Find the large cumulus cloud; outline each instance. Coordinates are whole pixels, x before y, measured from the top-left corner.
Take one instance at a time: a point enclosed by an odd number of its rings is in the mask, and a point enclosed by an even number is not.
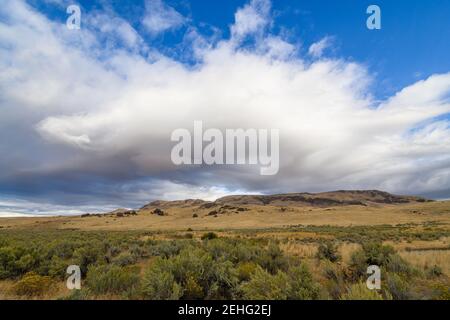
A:
[[[164,54],[145,41],[133,27],[110,11],[85,13],[83,26],[80,31],[67,30],[64,24],[52,21],[24,2],[5,0],[0,18],[0,135],[0,192],[6,195],[53,203],[80,205],[94,204],[135,206],[155,198],[214,197],[232,192],[284,192],[360,188],[377,188],[399,193],[446,195],[450,185],[450,132],[448,118],[444,116],[450,112],[450,73],[431,76],[403,89],[384,101],[378,102],[371,96],[370,85],[374,80],[362,64],[316,54],[313,59],[299,55],[296,46],[271,31],[270,1],[254,0],[236,12],[235,21],[230,27],[230,38],[205,37],[192,26],[187,27],[184,50],[195,56],[195,63],[186,64]],[[280,128],[280,170],[276,176],[260,176],[256,166],[174,166],[170,160],[170,133],[177,128],[192,128],[194,120],[203,120],[205,127],[224,128]],[[172,9],[163,7],[181,20],[187,22]],[[152,28],[161,32],[168,28],[152,24]]]

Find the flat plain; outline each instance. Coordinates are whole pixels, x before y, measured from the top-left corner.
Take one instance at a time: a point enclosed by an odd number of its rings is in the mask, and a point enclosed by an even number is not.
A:
[[[200,277],[192,283],[184,278],[176,280],[172,293],[162,297],[140,287],[139,293],[125,293],[119,288],[97,288],[93,274],[101,271],[94,269],[118,264],[120,268],[135,268],[133,272],[144,278],[143,283],[149,286],[149,270],[156,268],[155,259],[181,259],[184,250],[175,250],[174,256],[161,254],[155,247],[168,245],[182,248],[186,245],[205,251],[215,257],[215,251],[211,247],[215,240],[218,246],[244,246],[257,244],[261,250],[269,250],[273,244],[289,262],[287,267],[271,270],[272,263],[264,264],[254,257],[241,261],[227,256],[238,274],[244,272],[235,288],[220,298],[293,298],[288,294],[281,296],[260,296],[248,283],[258,282],[258,272],[268,272],[277,278],[277,272],[284,272],[289,276],[291,268],[299,263],[307,268],[320,288],[321,292],[305,298],[333,299],[382,298],[406,299],[413,298],[447,299],[449,295],[450,257],[450,201],[425,201],[417,199],[396,202],[386,198],[355,203],[354,195],[342,197],[340,193],[329,196],[325,202],[307,197],[300,201],[291,195],[260,203],[260,198],[228,198],[214,202],[191,200],[169,202],[155,201],[137,210],[120,209],[109,213],[77,216],[0,218],[0,299],[24,299],[88,298],[99,299],[122,298],[182,298],[213,298],[210,286]],[[364,274],[355,275],[358,253],[370,257],[372,250],[387,256],[384,267],[387,271],[389,287],[378,296],[360,291]],[[65,286],[65,265],[89,259],[89,253],[81,252],[89,242],[99,247],[102,253],[85,266],[86,282],[91,291],[84,296],[74,296]],[[51,290],[22,292],[16,287],[30,272],[53,280]],[[412,286],[399,293],[397,287],[410,281],[397,268],[414,271],[404,272],[415,279]],[[72,237],[78,244],[56,258],[54,251],[69,245]],[[27,253],[27,246],[47,252],[43,259],[34,258],[35,251]],[[381,247],[368,249],[364,246],[369,243],[378,243]],[[16,269],[12,268],[5,260],[9,254]],[[255,272],[256,264],[265,270]],[[50,259],[51,263],[48,267],[44,259]],[[340,202],[329,204],[330,199]],[[181,292],[174,290],[179,284]],[[333,261],[334,254],[340,258]],[[398,264],[392,268],[392,261]]]

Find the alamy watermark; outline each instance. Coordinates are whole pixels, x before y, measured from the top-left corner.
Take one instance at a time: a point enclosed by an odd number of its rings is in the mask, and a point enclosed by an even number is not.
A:
[[[69,16],[66,21],[66,25],[69,30],[79,30],[81,27],[81,10],[78,5],[72,4],[67,7],[66,12]],[[366,10],[366,13],[371,15],[366,19],[366,25],[369,30],[381,30],[381,8],[377,5],[369,5]]]
[[[81,10],[79,6],[77,5],[71,5],[67,7],[66,13],[70,15],[67,19],[66,21],[66,25],[69,30],[79,30],[81,27]]]
[[[375,265],[370,265],[367,269],[367,274],[371,275],[367,278],[366,283],[366,285],[369,290],[380,290],[381,288],[381,270],[379,266]]]
[[[172,132],[171,137],[171,141],[178,142],[172,149],[171,154],[171,160],[176,165],[190,165],[192,164],[221,165],[225,164],[230,165],[235,164],[242,165],[246,164],[251,165],[260,165],[260,175],[274,175],[278,173],[279,169],[279,129],[227,129],[223,132],[216,128],[210,128],[203,130],[203,121],[194,121],[193,134],[187,129],[177,129]]]
[[[70,275],[66,281],[66,285],[69,290],[73,290],[75,289],[80,290],[81,288],[81,270],[79,266],[77,265],[69,265],[66,272]]]
[[[369,30],[380,30],[381,28],[381,10],[379,6],[377,5],[371,5],[367,8],[366,13],[371,15],[367,18],[366,25]]]

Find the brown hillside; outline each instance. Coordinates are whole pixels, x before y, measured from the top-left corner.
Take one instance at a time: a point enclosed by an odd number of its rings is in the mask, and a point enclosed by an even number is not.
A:
[[[364,206],[378,204],[402,204],[432,201],[420,197],[395,195],[386,192],[375,190],[340,190],[336,191],[319,193],[295,193],[268,195],[233,195],[220,198],[213,202],[197,199],[193,199],[173,201],[154,201],[146,205],[141,209],[163,208],[163,209],[179,207],[187,208],[188,207],[198,207],[205,209],[227,205],[231,206],[248,205],[254,205],[263,206],[267,205],[276,206],[301,206],[324,207],[338,206],[359,205]]]

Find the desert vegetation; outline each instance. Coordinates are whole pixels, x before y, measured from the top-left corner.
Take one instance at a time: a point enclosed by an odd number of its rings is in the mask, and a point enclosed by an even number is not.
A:
[[[177,201],[155,201],[137,210],[120,209],[104,214],[86,214],[76,217],[8,218],[0,219],[0,299],[344,299],[450,299],[450,206],[448,201],[430,201],[415,197],[395,196],[381,191],[364,191],[342,191],[318,194],[291,194],[267,196],[231,196],[208,202],[196,199]],[[81,290],[67,290],[67,268],[70,264],[79,266],[82,275]],[[381,271],[381,290],[369,290],[366,285],[368,265],[377,265]]]
[[[7,299],[368,299],[450,299],[448,265],[448,231],[440,224],[409,225],[368,227],[296,226],[274,229],[248,230],[222,230],[210,231],[200,230],[168,231],[92,231],[39,229],[0,230],[0,298]],[[82,289],[69,291],[65,288],[66,268],[70,265],[79,265],[82,273]],[[381,266],[382,290],[369,290],[366,285],[366,267],[373,264]],[[423,252],[430,254],[443,254],[439,259],[428,259],[429,263],[416,263],[410,258]],[[419,241],[421,245],[414,251],[414,244]]]

